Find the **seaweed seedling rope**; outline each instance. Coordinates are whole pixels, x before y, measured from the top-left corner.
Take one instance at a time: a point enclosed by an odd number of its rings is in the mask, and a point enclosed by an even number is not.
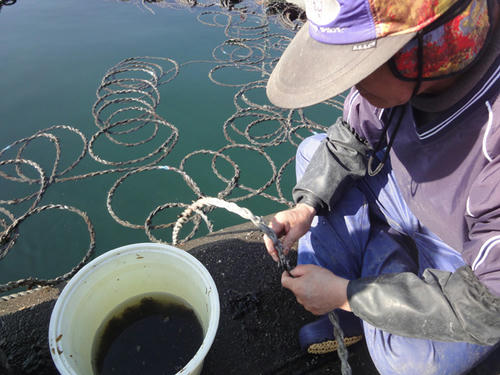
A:
[[[281,270],[286,270],[291,277],[293,277],[290,264],[284,253],[282,245],[275,233],[270,227],[266,225],[261,217],[254,215],[249,209],[239,206],[233,202],[227,202],[221,199],[213,197],[204,197],[194,202],[182,212],[175,224],[172,233],[172,242],[174,246],[178,243],[177,238],[180,230],[184,224],[188,221],[190,216],[194,213],[203,214],[202,208],[213,206],[225,209],[240,216],[245,219],[250,220],[257,228],[271,239],[278,253],[278,265]],[[348,352],[344,340],[344,334],[340,326],[338,318],[334,311],[328,313],[329,319],[333,327],[333,331],[334,337],[338,345],[337,353],[341,362],[341,371],[342,375],[351,375],[352,371],[348,361]],[[207,224],[206,218],[203,217]]]
[[[192,213],[200,211],[203,207],[212,206],[223,208],[240,216],[245,219],[249,220],[259,229],[271,239],[278,253],[278,266],[289,273],[290,273],[291,269],[289,262],[284,253],[282,245],[273,230],[266,225],[263,221],[262,218],[254,215],[247,208],[243,208],[232,202],[227,202],[221,199],[212,197],[205,197],[196,201],[184,210],[175,224],[172,233],[172,242],[174,246],[178,243],[177,238],[180,230],[184,223],[186,223]]]
[[[54,190],[64,183],[71,183],[106,175],[116,181],[108,192],[105,206],[114,221],[124,227],[144,231],[151,241],[164,242],[159,237],[173,228],[176,218],[170,223],[171,212],[188,207],[189,203],[165,201],[136,222],[126,219],[117,202],[124,194],[114,195],[117,189],[126,190],[141,174],[151,174],[175,180],[171,185],[177,188],[178,180],[198,199],[206,195],[198,185],[198,175],[190,175],[188,165],[193,166],[192,159],[209,159],[211,170],[224,189],[210,194],[234,203],[258,196],[291,207],[294,203],[285,197],[281,188],[281,180],[294,159],[293,155],[279,166],[273,159],[270,152],[279,152],[278,147],[297,146],[300,141],[312,133],[326,130],[327,126],[316,123],[301,110],[284,110],[260,101],[268,76],[292,36],[271,32],[270,15],[260,7],[236,7],[232,0],[180,0],[156,2],[152,0],[132,0],[148,10],[153,7],[202,7],[208,9],[198,14],[198,21],[209,26],[222,28],[226,40],[213,49],[212,58],[207,60],[192,60],[181,63],[167,57],[142,56],[125,58],[106,71],[96,91],[96,99],[91,111],[97,131],[89,137],[77,128],[67,125],[52,125],[0,148],[0,181],[10,184],[20,184],[20,189],[11,191],[15,196],[4,197],[8,189],[3,189],[0,198],[0,262],[13,250],[18,238],[26,237],[25,223],[44,211],[55,208],[82,216],[88,227],[91,245],[89,251],[93,251],[94,233],[86,213],[78,209],[51,201],[55,197]],[[168,84],[178,76],[181,68],[194,63],[209,63],[213,65],[207,75],[216,85],[239,88],[233,100],[236,111],[222,124],[222,131],[227,143],[216,150],[195,150],[184,157],[180,165],[174,166],[166,159],[176,145],[180,135],[179,128],[158,113],[161,87]],[[61,277],[45,280],[31,278],[0,284],[0,293],[19,287],[34,287],[37,279],[39,284],[52,285],[70,278],[89,258],[86,254],[82,261]],[[238,165],[242,153],[258,157],[266,166],[266,178],[261,186],[253,186],[257,181]],[[192,219],[192,232],[178,242],[187,241],[195,235],[202,220],[210,227],[207,209],[203,215],[194,215]],[[254,74],[261,78],[256,81],[238,83],[233,81],[233,68]],[[44,144],[52,146],[52,159],[47,148],[39,160],[32,160],[34,150]],[[273,15],[298,13],[286,5],[272,8]],[[331,99],[323,104],[337,110],[341,110],[341,103]],[[64,138],[75,139],[80,147],[69,146]],[[231,11],[213,10],[222,4]],[[225,172],[228,166],[234,173],[228,176]],[[16,1],[3,0],[4,6]],[[303,19],[299,17],[293,22],[302,23]],[[279,22],[285,18],[272,17]],[[70,148],[77,152],[71,155]],[[114,159],[117,152],[121,157]]]
[[[348,353],[347,348],[345,344],[343,330],[341,329],[338,317],[333,310],[327,314],[333,327],[334,337],[338,344],[337,352],[339,357],[341,361],[341,375],[352,375],[352,370],[348,362]]]

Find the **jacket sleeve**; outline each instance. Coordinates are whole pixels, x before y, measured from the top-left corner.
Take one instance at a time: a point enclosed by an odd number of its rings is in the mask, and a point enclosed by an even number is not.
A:
[[[489,131],[498,131],[495,149],[489,149],[491,158],[474,180],[468,194],[467,205],[465,216],[468,233],[464,246],[462,256],[466,263],[470,265],[477,278],[494,294],[500,297],[500,179],[500,122]],[[487,147],[491,145],[488,143],[483,143]]]
[[[487,143],[485,145],[490,161],[475,181],[469,193],[468,205],[465,218],[468,228],[468,232],[462,255],[467,265],[452,272],[432,269],[425,270],[421,276],[410,273],[390,274],[350,281],[348,285],[348,298],[352,311],[361,318],[375,327],[398,335],[443,341],[462,341],[484,345],[492,345],[500,341],[500,188],[498,182],[500,171],[500,143]],[[371,143],[377,138],[377,130],[374,120],[369,118],[369,109],[363,101],[357,100],[358,95],[351,93],[343,116],[355,128],[356,132]],[[491,126],[489,140],[500,139],[494,132],[500,132],[500,128]]]
[[[443,341],[462,341],[485,345],[492,345],[500,341],[500,187],[498,183],[500,175],[500,144],[485,143],[490,160],[475,179],[469,192],[464,220],[467,226],[467,231],[462,256],[467,265],[456,270],[452,273],[442,270],[426,269],[421,276],[410,273],[390,274],[350,281],[348,285],[348,298],[352,311],[361,318],[372,325],[385,331],[404,336]],[[492,137],[497,128],[492,126],[490,130],[491,139],[500,139],[500,137]]]
[[[353,312],[363,320],[378,328],[398,335],[442,341],[463,341],[483,345],[492,345],[500,341],[500,298],[492,294],[478,279],[469,266],[464,266],[453,272],[430,269],[425,270],[421,278],[412,273],[387,274],[371,278],[366,278],[350,281],[347,290],[349,303]]]
[[[366,162],[370,148],[367,142],[360,138],[352,128],[340,117],[336,123],[329,128],[326,137],[313,155],[309,164],[300,180],[291,192],[296,203],[306,203],[315,208],[317,213],[321,215],[326,213],[354,182],[364,176],[366,172]]]
[[[344,103],[343,117],[338,119],[336,123],[328,129],[326,138],[313,156],[303,176],[292,191],[293,198],[296,203],[306,203],[315,208],[318,214],[323,215],[333,206],[346,190],[350,188],[354,182],[366,174],[366,165],[370,152],[378,142],[383,126],[381,119],[383,111],[371,105],[361,97],[357,89],[352,89]]]

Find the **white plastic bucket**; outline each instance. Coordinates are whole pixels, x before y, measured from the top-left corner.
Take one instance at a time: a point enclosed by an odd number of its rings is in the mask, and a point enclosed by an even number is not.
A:
[[[97,330],[106,317],[114,308],[130,298],[147,293],[162,292],[179,296],[192,306],[201,323],[204,334],[203,342],[194,356],[178,374],[200,374],[203,361],[213,342],[219,322],[220,309],[218,291],[212,278],[204,266],[189,253],[171,246],[153,243],[140,243],[125,246],[109,251],[93,260],[81,269],[68,283],[60,295],[52,312],[49,328],[49,345],[52,357],[56,367],[62,375],[93,375],[92,360],[92,347]]]

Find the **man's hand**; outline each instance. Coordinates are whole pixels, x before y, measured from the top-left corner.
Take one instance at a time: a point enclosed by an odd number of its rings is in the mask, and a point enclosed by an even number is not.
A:
[[[277,234],[278,238],[283,237],[282,242],[285,255],[289,250],[293,244],[309,230],[312,221],[316,213],[314,208],[306,204],[299,203],[297,206],[291,209],[280,212],[274,216],[270,224],[271,229]],[[278,262],[278,256],[272,241],[268,236],[264,235],[264,241],[268,252],[275,261]]]
[[[303,305],[305,309],[316,315],[322,315],[328,313],[336,308],[340,308],[347,311],[351,311],[347,298],[347,287],[349,280],[337,276],[325,268],[314,265],[299,265],[291,271],[292,277],[286,272],[283,272],[281,281],[283,286],[294,293],[298,302]]]

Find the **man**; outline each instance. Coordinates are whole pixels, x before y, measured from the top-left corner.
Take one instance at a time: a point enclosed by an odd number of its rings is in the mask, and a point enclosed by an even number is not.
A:
[[[303,327],[298,334],[301,345],[314,354],[336,349],[331,326],[325,314],[336,309],[348,344],[358,341],[363,333],[373,361],[381,374],[458,374],[466,372],[493,350],[500,339],[500,126],[499,0],[308,0],[306,4],[307,22],[288,46],[269,79],[266,93],[275,105],[288,108],[302,107],[321,102],[354,86],[345,101],[343,116],[324,134],[308,138],[298,148],[296,162],[298,182],[293,191],[296,206],[275,216],[270,224],[288,250],[299,237],[298,265],[290,274],[282,274],[282,284],[294,293],[298,302],[314,314],[322,316],[319,320]],[[267,250],[276,261],[277,255],[271,241],[265,237]]]

